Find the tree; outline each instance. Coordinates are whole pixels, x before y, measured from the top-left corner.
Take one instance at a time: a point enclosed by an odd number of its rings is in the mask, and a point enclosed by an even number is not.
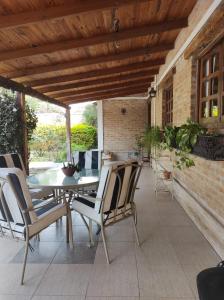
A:
[[[20,110],[18,106],[16,101],[16,97],[15,93],[14,93],[9,90],[5,90],[1,89],[0,92],[0,153],[18,152],[21,153],[23,146],[23,127],[25,124],[21,124]],[[32,137],[32,134],[35,128],[36,128],[37,120],[36,116],[33,110],[26,105],[25,110],[26,110],[26,125],[28,137],[28,141],[30,141]]]
[[[88,125],[92,126],[97,127],[97,107],[96,103],[92,103],[94,104],[90,104],[86,106],[84,111],[83,114],[83,122]]]

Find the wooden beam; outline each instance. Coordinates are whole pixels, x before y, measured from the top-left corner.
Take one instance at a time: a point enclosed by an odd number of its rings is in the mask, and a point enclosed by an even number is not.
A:
[[[0,62],[4,61],[32,56],[39,55],[47,54],[59,51],[66,51],[64,50],[83,48],[96,45],[134,38],[148,35],[158,33],[179,29],[187,26],[188,24],[187,18],[171,21],[162,22],[155,24],[148,25],[126,29],[118,32],[112,32],[100,35],[87,38],[75,39],[64,41],[56,42],[38,46],[25,48],[21,49],[17,49],[10,51],[8,50],[0,53]]]
[[[161,57],[161,59],[150,60],[142,62],[134,63],[126,65],[122,65],[117,67],[102,69],[86,72],[79,73],[68,75],[61,76],[57,76],[49,78],[40,79],[28,81],[20,81],[24,84],[29,86],[38,87],[53,85],[59,83],[76,81],[85,80],[91,78],[96,78],[109,75],[122,73],[127,72],[132,72],[141,70],[145,69],[149,69],[149,75],[153,75],[157,74],[159,69],[158,68],[159,66],[165,63],[165,59]]]
[[[100,94],[98,95],[94,93],[94,94],[85,95],[68,99],[64,99],[64,103],[68,104],[67,105],[84,102],[90,101],[94,101],[108,99],[114,97],[120,97],[137,94],[142,93],[146,93],[147,91],[147,87],[143,87],[138,88],[135,88],[116,92],[111,92],[103,94]]]
[[[65,116],[66,120],[66,147],[67,157],[67,161],[71,162],[72,161],[72,157],[71,140],[71,127],[70,112],[70,108],[69,106],[66,110]]]
[[[12,28],[29,24],[46,21],[54,19],[58,19],[73,15],[74,16],[78,16],[84,13],[88,13],[105,10],[117,7],[128,5],[132,5],[140,3],[148,2],[151,0],[118,0],[120,1],[114,0],[88,0],[86,1],[76,1],[72,4],[66,4],[58,6],[41,8],[41,9],[34,11],[29,11],[16,14],[5,15],[0,17],[0,29]]]
[[[166,44],[164,43],[162,44],[155,45],[148,48],[141,48],[130,51],[122,52],[117,54],[98,56],[96,57],[84,58],[73,61],[66,62],[57,64],[42,66],[38,66],[26,69],[14,71],[4,74],[4,76],[11,78],[17,78],[36,75],[53,72],[69,69],[76,68],[93,65],[109,62],[123,60],[135,57],[143,56],[155,53],[166,52],[174,48],[174,43],[170,43]]]
[[[39,89],[37,90],[43,93],[47,94],[49,95],[57,91],[65,91],[78,88],[78,89],[83,88],[85,88],[93,86],[100,86],[104,85],[108,83],[125,81],[124,84],[127,82],[134,81],[137,79],[144,79],[149,81],[153,81],[153,77],[150,77],[150,76],[147,71],[143,71],[145,72],[130,73],[132,74],[114,76],[112,77],[98,79],[89,81],[85,81],[62,85],[52,86]]]
[[[105,91],[112,90],[120,89],[121,88],[134,87],[139,85],[148,84],[148,86],[150,85],[150,81],[145,81],[141,79],[139,80],[135,80],[135,82],[119,83],[115,84],[115,83],[98,87],[93,87],[85,89],[76,89],[69,91],[61,92],[57,92],[51,95],[53,97],[59,99],[57,98],[62,98],[70,96],[74,96],[75,94],[79,94],[79,95],[88,93]]]
[[[48,96],[44,95],[30,87],[27,87],[20,83],[18,83],[12,80],[4,78],[5,77],[0,76],[0,86],[3,87],[7,89],[11,89],[11,90],[26,94],[39,99],[62,107],[67,108],[67,106],[52,98]]]
[[[22,132],[23,136],[22,137],[22,141],[21,145],[22,145],[21,153],[22,158],[26,171],[27,175],[29,175],[29,171],[28,148],[28,135],[26,123],[26,111],[25,94],[20,92],[17,92],[16,95],[16,101],[19,108],[20,116],[20,125],[22,128]]]
[[[78,93],[71,95],[64,96],[59,98],[61,102],[65,103],[63,102],[69,101],[69,99],[80,98],[84,99],[87,98],[92,97],[105,95],[122,92],[125,91],[133,90],[138,90],[142,91],[143,90],[147,90],[149,86],[148,84],[140,84],[140,85],[124,87],[117,88],[116,90],[114,89],[110,89],[99,91],[95,91],[83,93]]]

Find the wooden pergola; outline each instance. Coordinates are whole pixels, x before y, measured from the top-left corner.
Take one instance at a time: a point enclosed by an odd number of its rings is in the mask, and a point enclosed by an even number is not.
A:
[[[67,109],[67,123],[69,127],[69,105],[85,101],[110,99],[115,97],[146,93],[160,66],[164,64],[167,53],[173,48],[177,36],[181,29],[188,25],[188,17],[195,4],[196,0],[103,0],[85,0],[80,1],[68,0],[20,0],[1,0],[0,7],[0,86],[18,91],[22,95],[30,95],[45,101],[59,105]],[[21,96],[22,102],[25,96]]]

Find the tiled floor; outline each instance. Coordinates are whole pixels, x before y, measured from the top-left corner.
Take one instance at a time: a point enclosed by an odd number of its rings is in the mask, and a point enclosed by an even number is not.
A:
[[[136,193],[136,201],[138,209],[138,229],[141,243],[141,247],[136,246],[132,227],[129,220],[115,225],[107,230],[109,252],[112,260],[111,265],[107,265],[100,236],[95,238],[97,244],[91,249],[87,247],[88,237],[87,232],[78,214],[73,214],[74,237],[76,244],[72,252],[65,243],[65,225],[63,221],[53,225],[41,233],[40,242],[34,241],[33,244],[35,251],[29,254],[29,261],[25,277],[25,285],[20,287],[21,264],[23,257],[23,243],[0,238],[0,300],[90,300],[193,300],[197,299],[197,294],[195,282],[196,275],[201,269],[216,265],[220,259],[181,208],[168,194],[160,194],[156,200],[153,189],[153,172],[148,168],[144,168],[139,185],[140,189]]]

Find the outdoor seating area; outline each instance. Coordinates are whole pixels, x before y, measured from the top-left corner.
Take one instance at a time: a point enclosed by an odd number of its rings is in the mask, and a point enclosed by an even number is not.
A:
[[[0,5],[0,265],[0,300],[211,300],[224,300],[224,58],[224,0],[84,0],[20,0],[1,0]]]

